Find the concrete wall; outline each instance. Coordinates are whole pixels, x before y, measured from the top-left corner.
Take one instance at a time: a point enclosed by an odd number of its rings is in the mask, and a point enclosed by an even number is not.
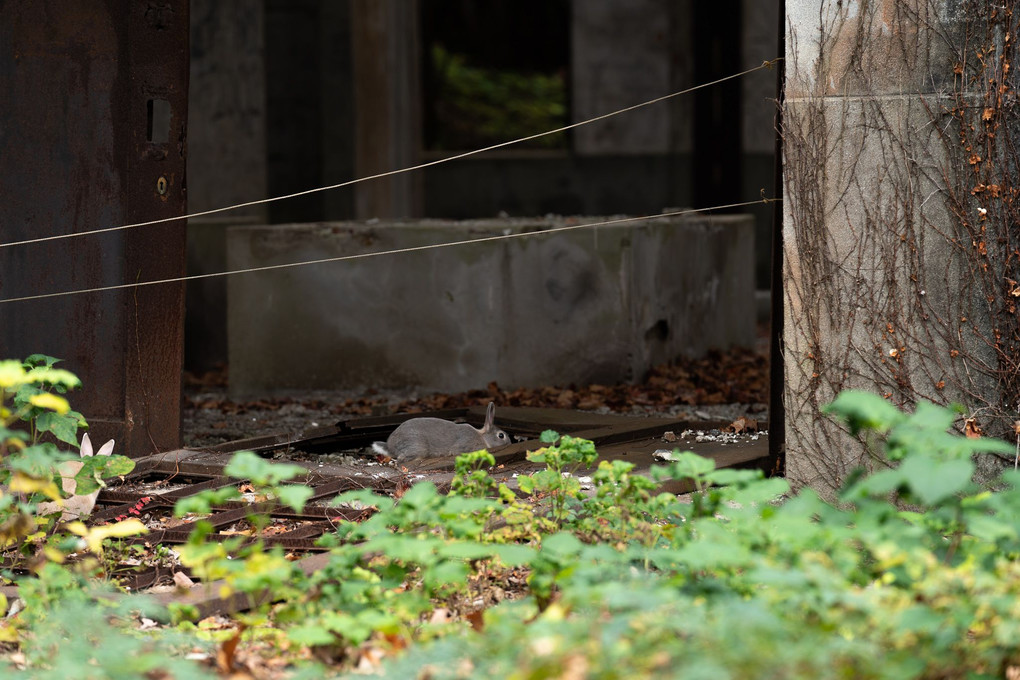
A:
[[[1004,435],[1015,418],[1015,397],[1008,388],[1015,365],[1015,311],[1010,322],[1003,282],[1017,238],[1008,212],[981,185],[1013,186],[1015,171],[986,132],[997,132],[1001,140],[1010,128],[992,130],[990,124],[999,120],[994,78],[973,54],[995,44],[997,30],[982,9],[975,13],[940,2],[892,0],[870,3],[829,0],[788,0],[787,95],[784,117],[784,246],[787,474],[795,484],[809,484],[832,493],[855,466],[871,464],[865,447],[819,413],[820,407],[846,388],[874,390],[907,409],[919,399],[963,403],[989,434]],[[987,470],[998,465],[994,459],[982,458]]]
[[[234,396],[316,388],[416,387],[423,391],[457,391],[482,387],[494,380],[504,387],[597,382],[610,383],[638,378],[649,367],[679,355],[700,355],[708,349],[754,343],[753,276],[754,226],[749,217],[727,216],[645,221],[434,250],[338,262],[231,277],[229,285],[230,390]],[[228,265],[233,269],[372,252],[509,233],[535,231],[568,223],[561,219],[456,221],[452,222],[328,223],[230,228],[228,235]],[[587,223],[605,218],[579,218]]]

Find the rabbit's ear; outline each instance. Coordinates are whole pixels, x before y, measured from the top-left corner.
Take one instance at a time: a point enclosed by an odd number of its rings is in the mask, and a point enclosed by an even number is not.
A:
[[[88,433],[84,433],[82,439],[80,449],[80,457],[89,457],[93,456],[93,449]]]
[[[490,402],[487,408],[485,423],[483,429],[487,431],[492,429],[494,426],[494,420],[495,406],[494,402]]]
[[[114,448],[115,442],[112,438],[102,446],[96,455],[103,456],[108,456],[112,454]]]

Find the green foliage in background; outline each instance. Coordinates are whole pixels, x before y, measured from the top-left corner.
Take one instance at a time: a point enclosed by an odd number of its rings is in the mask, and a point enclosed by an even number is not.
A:
[[[440,45],[434,45],[431,54],[431,65],[437,87],[435,106],[436,132],[433,148],[441,150],[463,150],[483,147],[535,134],[567,125],[567,98],[565,78],[562,74],[533,73],[483,68],[471,65],[463,55],[450,53]],[[517,146],[535,148],[562,148],[566,143],[564,132],[536,138]]]

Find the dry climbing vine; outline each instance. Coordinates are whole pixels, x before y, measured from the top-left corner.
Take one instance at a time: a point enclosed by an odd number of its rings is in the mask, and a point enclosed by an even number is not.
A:
[[[835,425],[817,416],[820,407],[843,389],[861,388],[879,392],[901,407],[925,398],[940,403],[961,402],[987,435],[1013,436],[1020,393],[1020,161],[1017,150],[1020,128],[1016,96],[1017,1],[862,0],[856,3],[821,2],[816,25],[790,21],[784,127],[786,212],[784,216],[788,472],[795,481],[836,488],[853,467],[867,461],[867,452]]]

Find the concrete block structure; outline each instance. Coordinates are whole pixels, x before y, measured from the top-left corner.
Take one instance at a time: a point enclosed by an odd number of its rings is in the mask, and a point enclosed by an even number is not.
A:
[[[542,234],[550,228],[599,222],[609,218],[379,221],[232,227],[227,232],[228,267],[233,270],[311,260],[336,258],[510,234],[530,234],[526,237],[338,261],[230,277],[228,290],[231,393],[236,396],[316,389],[412,387],[424,392],[482,389],[492,380],[505,388],[559,384],[613,383],[639,378],[650,367],[679,355],[700,355],[712,348],[753,345],[755,337],[754,290],[754,222],[749,216],[695,216],[642,220]]]

